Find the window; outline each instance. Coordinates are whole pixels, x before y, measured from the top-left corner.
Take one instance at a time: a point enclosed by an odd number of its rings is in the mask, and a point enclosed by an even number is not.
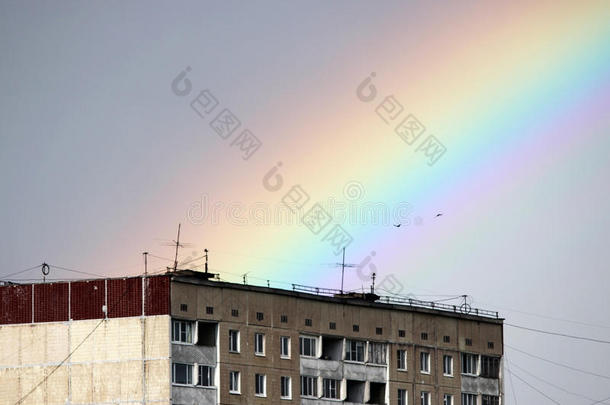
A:
[[[255,395],[258,396],[266,396],[266,376],[262,374],[255,374]]]
[[[310,357],[316,357],[316,344],[317,338],[313,337],[300,336],[299,341],[299,345],[300,355]]]
[[[444,394],[443,401],[443,405],[453,405],[453,396],[448,394]]]
[[[477,396],[476,394],[472,394],[462,393],[462,399],[461,404],[464,405],[476,405],[477,400]]]
[[[486,395],[482,395],[482,405],[499,405],[499,397],[497,396]]]
[[[193,323],[188,321],[172,320],[172,342],[185,343],[193,344]]]
[[[428,339],[428,335],[427,332],[422,332],[421,335],[421,340],[426,340]]]
[[[478,355],[471,354],[465,353],[461,353],[462,364],[462,368],[461,370],[462,374],[475,375],[477,374],[477,369]]]
[[[382,343],[371,342],[369,345],[369,353],[368,362],[375,364],[387,364],[386,357],[386,344]]]
[[[354,324],[353,327],[353,332],[359,332],[359,325]]]
[[[281,353],[281,357],[284,358],[290,358],[290,337],[285,336],[281,336],[280,339]]]
[[[407,391],[404,389],[398,389],[397,394],[397,405],[407,405]]]
[[[443,358],[443,374],[446,376],[453,376],[453,357],[448,355],[444,355]]]
[[[280,386],[281,390],[280,394],[282,399],[291,399],[292,396],[291,391],[291,377],[285,376],[281,376],[280,379]]]
[[[301,396],[312,397],[317,396],[317,377],[309,376],[301,376]]]
[[[240,331],[234,330],[229,330],[229,351],[232,352],[238,353],[240,351],[239,332]]]
[[[465,341],[466,346],[472,346],[472,339],[468,338],[466,338]]]
[[[288,318],[287,315],[281,315],[280,320],[281,323],[286,323],[288,322]]]
[[[352,340],[346,340],[346,360],[360,362],[364,362],[364,358],[365,342]]]
[[[216,337],[217,323],[204,322],[200,321],[197,324],[197,335],[196,344],[200,346],[216,346]]]
[[[406,335],[406,334],[405,330],[399,330],[398,332],[398,336],[401,337],[405,337]]]
[[[481,371],[480,376],[488,378],[499,378],[500,358],[487,356],[481,356]]]
[[[421,405],[431,405],[430,397],[430,393],[428,392],[422,391],[421,394]]]
[[[187,312],[188,310],[188,305],[186,304],[181,304],[180,306],[180,310],[183,312]]]
[[[376,330],[376,334],[378,335],[382,335],[383,333],[383,328],[379,327],[377,327]]]
[[[239,310],[237,309],[232,309],[231,311],[231,315],[234,317],[238,317],[239,315]]]
[[[206,314],[211,315],[213,314],[214,310],[214,308],[209,306],[207,306],[206,309]]]
[[[262,321],[264,318],[264,314],[261,312],[256,312],[256,317],[257,321]]]
[[[264,334],[259,333],[255,333],[254,337],[255,339],[255,354],[260,356],[264,356],[265,354],[265,338]]]
[[[487,345],[488,345],[488,349],[494,349],[494,343],[495,342],[489,341]]]
[[[446,343],[450,343],[450,336],[446,335],[444,336],[443,337],[443,342]]]
[[[407,368],[407,354],[406,350],[397,350],[397,369],[400,370],[406,370]]]
[[[305,326],[312,326],[312,319],[305,319]]]
[[[240,372],[238,371],[230,371],[229,378],[229,391],[230,393],[239,394],[240,392]]]
[[[172,374],[172,383],[177,384],[192,385],[192,379],[193,365],[189,364],[173,363]]]
[[[208,366],[200,365],[198,369],[198,381],[197,385],[200,386],[209,387],[214,386],[214,367]]]
[[[327,378],[323,379],[323,398],[335,399],[339,399],[338,380],[330,379],[325,379]]]
[[[334,330],[336,329],[336,323],[334,322],[330,322],[329,325],[329,329]]]
[[[430,372],[430,356],[428,352],[420,352],[420,369],[421,373],[429,374]]]

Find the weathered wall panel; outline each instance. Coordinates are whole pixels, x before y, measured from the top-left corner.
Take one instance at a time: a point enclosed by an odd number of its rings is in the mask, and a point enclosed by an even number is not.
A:
[[[0,324],[25,323],[32,322],[32,285],[17,285],[15,286],[4,286],[0,287]]]
[[[70,288],[70,310],[71,319],[75,320],[96,319],[103,318],[104,314],[102,308],[105,304],[105,280],[94,280],[90,281],[72,282]]]
[[[169,314],[170,284],[169,277],[144,277],[145,289],[145,315],[162,315]]]
[[[69,288],[68,283],[49,283],[47,284],[37,284],[34,288],[34,322],[46,322],[67,321],[69,316],[68,309],[68,300]]]
[[[107,279],[107,285],[108,293],[107,297],[108,307],[108,318],[138,316],[142,315],[142,282],[140,277],[135,278],[117,279]]]

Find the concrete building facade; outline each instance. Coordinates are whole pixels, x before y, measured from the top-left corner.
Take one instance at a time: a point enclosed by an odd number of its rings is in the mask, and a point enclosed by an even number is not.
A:
[[[191,405],[198,404],[343,404],[494,405],[503,403],[503,378],[502,371],[503,337],[502,320],[495,313],[366,294],[339,294],[335,291],[294,286],[293,291],[213,281],[196,272],[184,271],[160,276],[125,279],[142,288],[121,304],[133,307],[130,313],[112,312],[106,285],[114,280],[97,280],[106,290],[106,297],[90,307],[107,306],[98,319],[75,319],[71,310],[66,320],[43,320],[35,317],[37,302],[34,291],[41,285],[0,287],[0,341],[3,347],[15,347],[15,352],[0,357],[0,404],[14,404],[35,388],[22,403],[41,404],[121,404],[125,403]],[[68,307],[79,306],[71,294],[75,283],[68,284]],[[24,307],[17,307],[13,301],[18,294]],[[31,320],[26,324],[27,316],[15,316],[29,311]],[[32,308],[24,304],[30,293]],[[133,300],[138,293],[140,297],[139,308]]]

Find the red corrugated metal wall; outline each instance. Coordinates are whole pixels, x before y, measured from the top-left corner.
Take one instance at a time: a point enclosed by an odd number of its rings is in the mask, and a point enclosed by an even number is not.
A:
[[[103,318],[104,314],[102,308],[105,304],[105,280],[94,280],[92,281],[70,282],[70,315],[73,320],[96,319]]]
[[[17,285],[15,286],[4,286],[0,287],[0,324],[27,323],[32,322],[32,285]],[[5,349],[10,350],[10,348]]]
[[[156,315],[169,314],[170,288],[170,284],[169,277],[163,276],[157,277],[145,278],[145,315]]]
[[[138,316],[142,315],[142,278],[138,277],[137,278],[117,279],[111,279],[107,280],[107,287],[108,317],[110,318],[134,316]]]
[[[81,281],[77,281],[69,283],[55,283],[27,285],[0,286],[0,324],[32,323],[32,294],[34,298],[34,322],[67,321],[69,316],[74,320],[93,319],[100,319],[104,317],[102,309],[103,305],[107,305],[109,318],[142,316],[142,277],[131,277],[133,278]],[[162,315],[169,314],[170,294],[170,277],[162,275],[144,278],[145,288],[145,315]]]
[[[43,322],[64,321],[68,321],[68,283],[51,283],[47,284],[36,284],[34,287],[34,322]]]

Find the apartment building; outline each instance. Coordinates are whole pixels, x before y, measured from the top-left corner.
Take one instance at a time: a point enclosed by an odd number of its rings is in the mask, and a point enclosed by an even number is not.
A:
[[[366,294],[343,294],[338,291],[296,285],[288,290],[213,281],[203,272],[179,271],[160,276],[57,283],[66,293],[66,297],[54,296],[55,302],[45,301],[37,291],[49,287],[45,284],[0,287],[0,343],[18,348],[15,354],[0,360],[0,404],[13,404],[39,384],[23,403],[42,404],[103,404],[131,403],[189,405],[200,404],[337,404],[486,405],[501,404],[503,399],[502,365],[503,343],[502,319],[494,312]],[[94,302],[78,299],[83,287],[78,283],[96,283],[106,294]],[[61,316],[41,318],[38,314],[50,311],[59,298],[67,308]],[[80,305],[89,307],[88,319],[84,319]],[[121,283],[130,283],[133,291],[128,291]],[[119,303],[112,309],[113,300]]]

